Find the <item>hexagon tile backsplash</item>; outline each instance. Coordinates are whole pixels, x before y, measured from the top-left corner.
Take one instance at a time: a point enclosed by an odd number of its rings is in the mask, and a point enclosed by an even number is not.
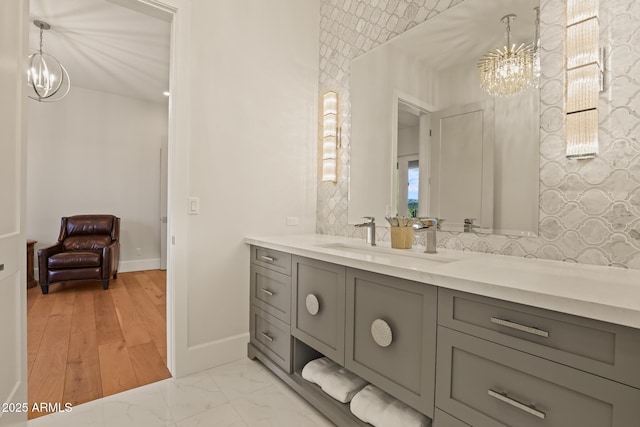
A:
[[[513,237],[467,233],[439,232],[438,246],[473,251],[640,269],[640,0],[608,0],[600,3],[601,41],[606,53],[606,87],[600,98],[600,156],[591,160],[567,160],[564,155],[564,29],[565,0],[541,0],[541,37],[542,51],[540,161],[540,197],[539,238]],[[321,0],[319,93],[333,89],[339,93],[342,128],[338,183],[318,183],[317,233],[357,237],[363,237],[363,231],[348,224],[348,177],[350,137],[350,60],[464,0]],[[389,240],[387,227],[378,227],[378,240]]]

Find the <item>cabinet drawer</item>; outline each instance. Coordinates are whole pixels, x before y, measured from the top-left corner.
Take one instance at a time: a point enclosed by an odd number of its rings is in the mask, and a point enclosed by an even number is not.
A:
[[[429,417],[433,417],[435,364],[437,291],[435,287],[392,277],[354,269],[347,269],[347,305],[345,367],[383,389]]]
[[[344,323],[345,301],[345,267],[320,261],[294,256],[293,261],[292,296],[293,315],[291,321],[292,335],[304,342],[316,350],[340,364],[344,364]]]
[[[250,311],[250,340],[254,345],[268,356],[277,364],[288,373],[292,373],[291,364],[291,346],[290,326],[256,307],[251,306]]]
[[[437,408],[435,408],[435,412],[433,422],[433,427],[472,427],[465,423],[464,423],[456,418]]]
[[[637,366],[640,355],[640,330],[523,305],[440,288],[439,293],[439,324],[476,336],[480,337],[570,366],[640,388],[640,370]]]
[[[281,273],[287,275],[291,276],[291,254],[256,246],[251,246],[251,251],[252,263]]]
[[[559,364],[443,327],[438,327],[438,362],[436,406],[475,427],[503,427],[507,426],[530,427],[565,427],[570,426],[593,427],[624,427],[636,425],[640,416],[640,390]]]
[[[256,265],[252,264],[250,270],[251,274],[250,283],[251,288],[250,291],[251,303],[270,314],[288,324],[290,323],[291,287],[291,277]]]

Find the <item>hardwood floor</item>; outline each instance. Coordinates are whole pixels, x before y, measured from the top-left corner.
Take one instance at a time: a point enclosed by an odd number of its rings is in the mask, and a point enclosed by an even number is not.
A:
[[[166,341],[166,272],[158,270],[119,274],[117,279],[111,280],[109,290],[103,291],[100,282],[74,282],[52,285],[48,295],[42,295],[39,286],[27,290],[28,374],[28,397],[30,410],[37,403],[55,403],[75,405],[171,377],[167,368]],[[44,416],[47,412],[29,412],[29,419]]]

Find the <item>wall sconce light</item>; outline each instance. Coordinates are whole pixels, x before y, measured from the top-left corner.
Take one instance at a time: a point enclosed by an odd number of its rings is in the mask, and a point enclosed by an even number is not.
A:
[[[566,157],[574,159],[586,159],[595,157],[598,153],[598,132],[599,126],[597,110],[600,92],[604,85],[603,60],[603,51],[599,47],[599,20],[598,16],[599,0],[567,0],[566,83],[566,136],[567,140]]]
[[[337,93],[333,91],[328,91],[323,96],[322,121],[322,182],[337,182],[337,149],[339,145],[338,118],[338,97]]]

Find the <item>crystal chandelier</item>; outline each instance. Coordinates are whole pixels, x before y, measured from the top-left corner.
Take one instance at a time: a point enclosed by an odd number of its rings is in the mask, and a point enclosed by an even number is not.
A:
[[[51,28],[49,24],[39,20],[34,20],[34,25],[40,29],[40,41],[39,50],[29,56],[29,67],[27,73],[27,78],[28,84],[33,90],[34,94],[28,96],[31,98],[40,102],[50,102],[59,101],[67,95],[70,89],[70,81],[68,73],[64,66],[53,56],[43,52],[43,31]]]
[[[502,17],[501,22],[506,24],[506,46],[487,53],[478,60],[478,67],[482,88],[492,96],[507,96],[516,94],[532,86],[535,80],[536,50],[532,43],[527,44],[523,43],[518,46],[511,44],[511,21],[516,19],[516,14],[510,14]]]

